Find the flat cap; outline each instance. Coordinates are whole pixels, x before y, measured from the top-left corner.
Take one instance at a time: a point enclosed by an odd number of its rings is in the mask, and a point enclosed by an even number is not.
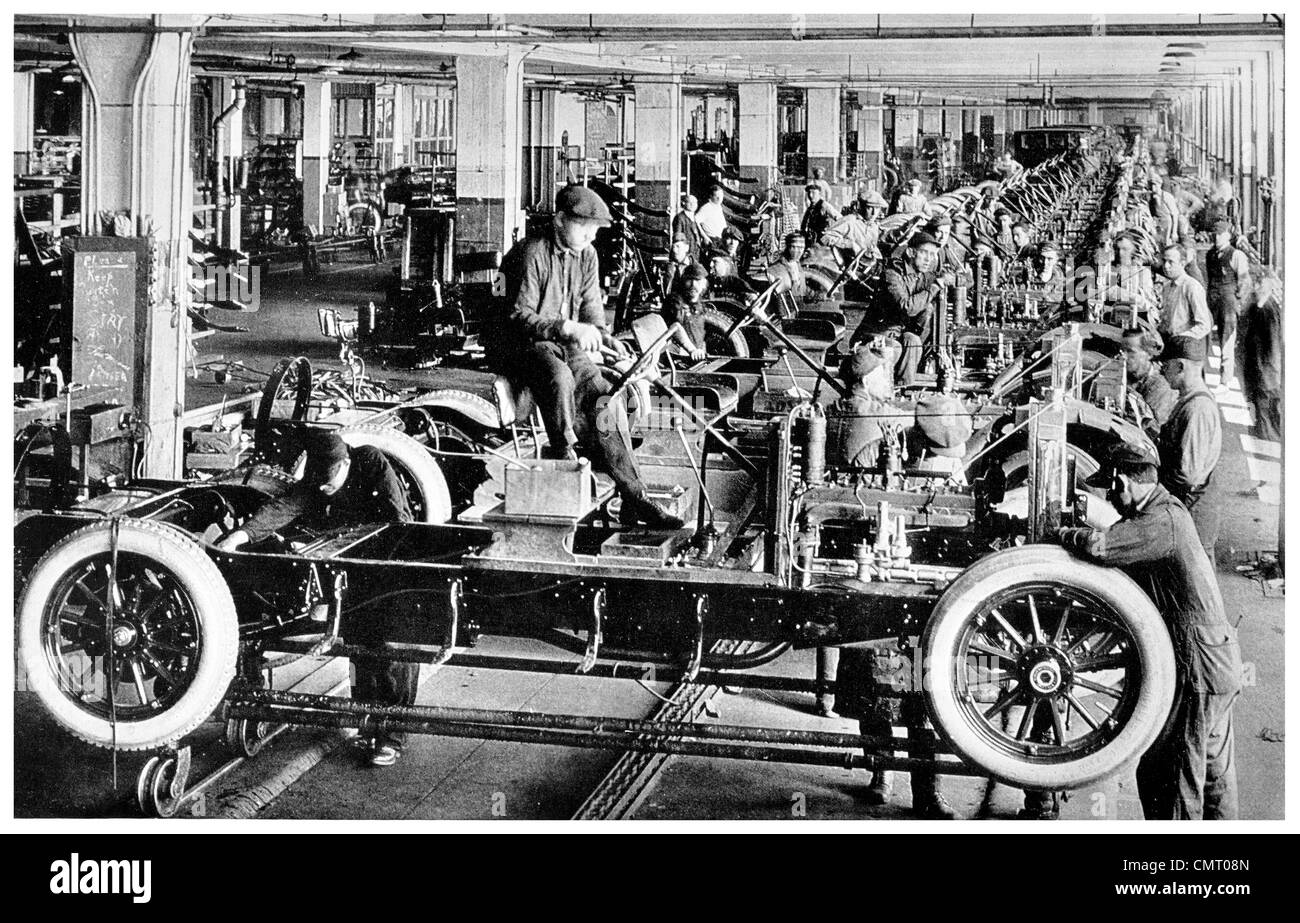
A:
[[[1147,446],[1125,442],[1114,446],[1108,451],[1100,468],[1092,475],[1085,479],[1084,484],[1089,487],[1107,489],[1111,486],[1114,473],[1117,469],[1130,469],[1140,466],[1149,466],[1159,468],[1159,460]]]
[[[931,234],[924,231],[918,231],[908,240],[908,246],[914,249],[926,245],[939,246],[939,241]]]
[[[682,242],[689,244],[691,240],[683,233],[678,232],[673,235],[672,239],[672,243]]]
[[[929,220],[924,228],[928,231],[936,230],[942,227],[951,227],[953,223],[952,219],[946,215],[937,215]]]
[[[1173,336],[1169,341],[1160,357],[1162,361],[1181,359],[1196,362],[1203,362],[1206,357],[1206,348],[1204,340],[1183,336]]]
[[[839,371],[840,377],[845,383],[851,385],[862,380],[873,371],[886,362],[886,356],[880,351],[865,342],[856,345],[842,360]]]
[[[596,221],[604,225],[612,224],[612,215],[604,202],[593,190],[577,184],[564,187],[556,196],[556,210],[572,218]]]
[[[965,453],[965,447],[973,432],[971,416],[959,399],[950,394],[930,393],[921,398],[916,407],[917,425],[934,454],[950,457],[962,457]]]
[[[873,189],[868,191],[865,201],[867,206],[879,208],[888,208],[888,203],[879,192]]]
[[[309,483],[324,483],[335,466],[350,459],[348,446],[340,436],[332,430],[314,429],[307,431],[304,437],[304,447],[308,456],[303,478]]]
[[[1213,232],[1217,234],[1219,233],[1232,232],[1232,227],[1228,220],[1220,219],[1213,224]]]

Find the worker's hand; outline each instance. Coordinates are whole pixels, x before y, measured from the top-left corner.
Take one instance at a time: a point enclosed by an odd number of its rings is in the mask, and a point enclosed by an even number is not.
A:
[[[238,529],[225,536],[216,543],[217,548],[223,550],[234,550],[249,542],[250,538],[249,534],[242,529]]]
[[[627,359],[631,357],[627,344],[623,341],[616,338],[607,332],[602,331],[602,345],[605,350],[612,351],[615,355],[617,360]]]
[[[707,354],[704,348],[700,347],[697,347],[690,350],[690,360],[697,362],[707,359]]]
[[[566,320],[561,330],[562,337],[572,343],[584,352],[599,354],[602,344],[603,331],[596,325]]]

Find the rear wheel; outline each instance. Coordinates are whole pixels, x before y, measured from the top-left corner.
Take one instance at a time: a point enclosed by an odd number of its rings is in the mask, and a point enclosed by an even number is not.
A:
[[[406,491],[415,521],[427,523],[445,523],[451,518],[452,510],[450,495],[446,481],[437,463],[424,446],[411,437],[397,430],[374,424],[357,424],[340,428],[336,433],[351,447],[366,445],[379,449],[393,466]]]
[[[1163,728],[1173,702],[1176,668],[1172,645],[1161,616],[1143,591],[1123,573],[1083,562],[1057,547],[1031,546],[1001,551],[984,559],[962,574],[945,592],[929,620],[923,637],[927,695],[936,727],[959,756],[996,779],[1022,788],[1056,790],[1079,788],[1110,775],[1148,750]]]
[[[233,599],[220,572],[195,542],[175,528],[151,521],[119,520],[114,541],[112,523],[103,520],[73,533],[52,547],[32,570],[18,610],[19,656],[31,691],[62,727],[91,744],[125,750],[147,749],[173,742],[198,726],[215,710],[235,673],[238,645],[238,622]]]

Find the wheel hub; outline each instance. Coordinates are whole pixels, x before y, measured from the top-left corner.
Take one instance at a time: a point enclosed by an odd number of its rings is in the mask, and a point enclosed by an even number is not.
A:
[[[114,626],[111,637],[114,647],[119,648],[126,648],[132,645],[136,640],[138,636],[137,630],[130,624],[119,623]]]
[[[1047,695],[1054,694],[1061,686],[1062,677],[1060,669],[1054,660],[1049,659],[1034,665],[1030,670],[1029,679],[1032,688],[1041,695]]]
[[[1027,651],[1021,662],[1021,679],[1036,696],[1053,696],[1067,689],[1072,681],[1072,672],[1067,658],[1058,650],[1049,646],[1033,648]]]

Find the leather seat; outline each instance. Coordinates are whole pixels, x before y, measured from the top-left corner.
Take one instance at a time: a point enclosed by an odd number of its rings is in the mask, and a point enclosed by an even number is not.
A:
[[[493,381],[493,393],[502,428],[508,427],[518,422],[528,422],[536,406],[530,390],[524,386],[517,386],[504,376],[497,375]]]

